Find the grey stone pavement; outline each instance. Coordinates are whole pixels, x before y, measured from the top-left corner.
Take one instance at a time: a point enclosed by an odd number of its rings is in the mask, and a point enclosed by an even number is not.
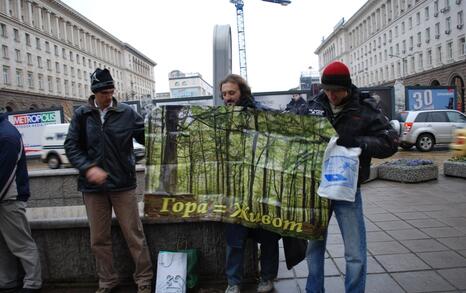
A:
[[[371,293],[422,292],[466,292],[466,179],[446,177],[440,173],[438,180],[423,183],[407,184],[378,180],[365,184],[362,188],[368,247],[368,270],[366,292]],[[329,229],[325,267],[325,288],[328,293],[344,292],[344,279],[345,265],[343,244],[338,225],[332,217]],[[301,263],[291,271],[286,270],[283,254],[281,257],[279,276],[275,284],[277,293],[305,292],[306,277],[308,272],[305,262]]]

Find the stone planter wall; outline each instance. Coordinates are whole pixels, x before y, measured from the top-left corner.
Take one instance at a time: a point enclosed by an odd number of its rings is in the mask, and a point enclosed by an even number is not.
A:
[[[466,178],[466,162],[454,161],[445,161],[444,164],[444,175],[449,176],[457,177]]]
[[[378,178],[393,181],[408,183],[412,183],[423,182],[431,180],[434,180],[438,178],[438,166],[434,164],[430,165],[411,166],[397,165],[386,164],[382,164],[378,166]]]
[[[77,171],[73,169],[30,171],[31,193],[27,215],[30,222],[33,236],[38,245],[40,254],[44,281],[49,284],[58,283],[73,284],[97,282],[97,277],[95,271],[95,262],[90,249],[89,231],[87,219],[81,193],[76,190]],[[158,251],[163,250],[173,250],[187,248],[195,248],[199,250],[199,267],[200,283],[226,282],[224,269],[226,244],[224,238],[224,224],[217,222],[203,222],[155,223],[149,219],[142,218],[144,229],[151,254],[155,274]],[[112,238],[116,269],[123,281],[132,282],[131,273],[134,267],[128,249],[115,218],[112,228]],[[256,278],[258,273],[256,246],[252,241],[248,241],[244,258],[244,275],[246,283]],[[143,213],[144,168],[139,167],[137,173],[139,206],[141,218]],[[0,269],[8,264],[2,263]],[[0,249],[5,249],[0,244]],[[10,267],[14,267],[14,262]]]

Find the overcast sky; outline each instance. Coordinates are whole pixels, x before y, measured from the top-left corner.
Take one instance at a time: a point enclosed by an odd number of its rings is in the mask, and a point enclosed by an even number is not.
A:
[[[235,6],[227,0],[61,0],[74,9],[121,40],[130,44],[157,63],[155,69],[156,93],[168,91],[168,73],[176,69],[186,72],[199,72],[208,83],[212,84],[213,50],[213,29],[216,24],[228,24],[232,27],[233,55],[233,73],[239,73],[239,69]],[[247,54],[248,80],[254,92],[288,90],[299,85],[299,75],[310,66],[318,70],[318,59],[314,52],[320,43],[323,36],[328,36],[337,22],[344,16],[347,21],[367,0],[293,0],[290,5],[284,6],[259,0],[244,0],[245,30]]]

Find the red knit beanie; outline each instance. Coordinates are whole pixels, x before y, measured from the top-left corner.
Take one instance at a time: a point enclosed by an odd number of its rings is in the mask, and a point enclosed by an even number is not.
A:
[[[350,73],[348,67],[344,63],[337,61],[333,61],[325,67],[322,75],[321,82],[323,89],[350,89],[352,84]]]

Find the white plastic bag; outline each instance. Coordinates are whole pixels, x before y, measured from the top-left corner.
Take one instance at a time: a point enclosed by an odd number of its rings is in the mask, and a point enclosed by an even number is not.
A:
[[[157,268],[156,285],[156,289],[155,293],[186,293],[187,262],[187,254],[182,252],[160,251],[158,255]]]
[[[334,200],[340,200],[354,202],[357,189],[358,176],[359,170],[359,156],[361,153],[361,148],[348,148],[340,146],[336,144],[338,137],[332,137],[325,151],[322,169],[320,185],[317,192],[319,196]]]

